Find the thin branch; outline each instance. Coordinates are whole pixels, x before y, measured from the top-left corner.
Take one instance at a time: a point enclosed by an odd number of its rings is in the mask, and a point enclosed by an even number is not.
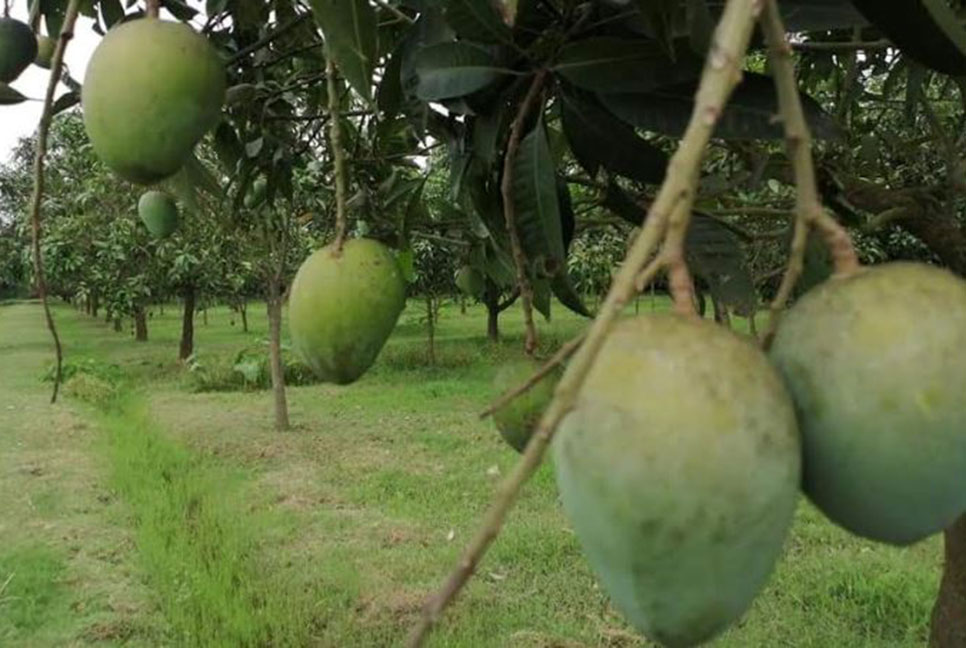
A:
[[[504,214],[521,295],[526,330],[525,349],[527,354],[532,355],[537,348],[537,337],[533,314],[533,290],[527,272],[527,261],[520,237],[516,219],[516,206],[513,194],[514,164],[522,135],[524,123],[544,84],[547,74],[546,69],[541,69],[535,76],[523,100],[511,125],[510,134],[504,158],[501,186]]]
[[[41,248],[41,206],[45,181],[44,168],[48,136],[52,118],[52,107],[64,60],[64,53],[69,42],[73,37],[73,31],[79,8],[80,0],[70,0],[66,10],[60,34],[51,63],[51,69],[44,102],[44,106],[39,125],[34,164],[34,184],[30,210],[34,267],[37,291],[43,306],[46,323],[54,343],[56,356],[56,368],[51,403],[56,402],[62,380],[63,350],[49,304]]]
[[[334,60],[331,51],[327,44],[326,49],[326,75],[329,115],[330,115],[329,130],[334,165],[336,204],[336,225],[334,247],[336,254],[341,254],[347,228],[346,184],[345,153],[343,149],[342,140],[339,98],[335,81],[336,71]]]
[[[694,196],[694,188],[697,184],[697,175],[690,183],[691,188],[682,194],[669,219],[665,245],[661,255],[664,263],[668,269],[669,287],[675,311],[681,315],[696,316],[695,291],[693,281],[685,257],[685,244],[687,229],[690,222]]]
[[[415,23],[414,19],[401,11],[384,0],[373,0],[375,4],[389,11],[402,21],[411,25]]]
[[[777,293],[770,306],[770,317],[768,327],[762,342],[765,349],[771,345],[782,312],[803,269],[808,232],[814,226],[822,235],[830,251],[836,273],[844,274],[855,272],[860,266],[849,235],[824,209],[819,196],[811,148],[811,136],[804,115],[795,75],[792,50],[786,38],[785,31],[775,0],[765,0],[761,23],[768,46],[770,62],[774,75],[781,117],[784,126],[787,150],[796,184],[796,224],[787,268]]]
[[[894,46],[889,40],[885,39],[870,41],[863,41],[859,40],[836,42],[808,41],[792,43],[791,46],[794,50],[801,51],[844,52],[878,50],[887,49]]]
[[[638,236],[628,253],[596,318],[588,330],[585,341],[575,353],[555,390],[554,398],[545,412],[520,460],[510,474],[500,484],[478,531],[439,590],[427,603],[408,640],[410,648],[421,646],[444,610],[454,599],[475,571],[477,565],[499,532],[523,485],[539,467],[557,426],[574,405],[578,393],[615,321],[636,293],[635,281],[664,236],[669,216],[687,193],[694,190],[693,183],[714,129],[728,98],[741,77],[741,67],[762,0],[728,0],[713,39],[698,91],[692,116],[676,152],[670,161],[663,185],[650,209]]]
[[[504,393],[479,415],[479,419],[485,419],[528,391],[575,352],[584,339],[585,334],[581,333],[566,343],[535,373],[524,383]]]

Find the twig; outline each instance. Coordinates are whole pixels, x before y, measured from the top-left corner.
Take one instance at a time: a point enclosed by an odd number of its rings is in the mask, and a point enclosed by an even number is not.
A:
[[[676,206],[693,188],[693,182],[716,123],[728,98],[741,77],[741,66],[760,7],[760,0],[728,0],[717,28],[703,73],[690,122],[671,161],[663,184],[634,243],[628,253],[596,318],[589,328],[584,342],[575,353],[555,390],[555,394],[517,465],[500,484],[478,531],[439,590],[427,603],[408,640],[410,648],[421,646],[443,611],[453,600],[473,573],[489,546],[497,536],[523,485],[538,468],[557,426],[574,405],[578,393],[615,321],[636,291],[635,281],[663,237],[669,216]]]
[[[811,135],[805,120],[792,61],[792,50],[785,36],[785,31],[775,0],[765,0],[761,23],[769,49],[769,59],[773,70],[782,122],[784,126],[787,150],[796,184],[796,224],[787,268],[777,293],[770,306],[770,317],[768,327],[762,342],[765,348],[769,347],[776,331],[781,314],[802,271],[809,228],[815,227],[823,237],[830,251],[836,273],[844,275],[856,271],[860,266],[849,235],[824,209],[819,196],[811,148]]]
[[[533,314],[533,291],[527,272],[527,261],[516,223],[516,207],[513,195],[514,164],[522,135],[524,123],[545,82],[547,70],[542,68],[535,76],[523,100],[511,125],[510,134],[504,158],[503,173],[501,184],[504,214],[517,275],[517,282],[520,289],[526,330],[525,349],[527,354],[532,355],[537,346],[537,337]]]
[[[401,11],[384,0],[373,0],[375,4],[389,11],[402,21],[411,25],[415,23],[414,19]]]
[[[156,19],[159,17],[160,5],[159,0],[146,0],[146,13],[147,17]]]
[[[326,63],[326,79],[330,119],[329,126],[330,142],[334,165],[336,204],[336,225],[334,247],[336,254],[341,254],[345,238],[347,226],[346,219],[346,186],[345,153],[342,146],[341,122],[339,100],[335,79],[336,75],[336,68],[331,51],[327,44],[325,49]]]
[[[661,255],[668,270],[669,287],[675,311],[681,315],[696,316],[694,285],[686,261],[684,248],[687,230],[691,216],[691,210],[694,199],[694,190],[690,189],[687,193],[682,195],[669,219],[665,245]],[[691,183],[691,187],[696,186],[697,177]]]
[[[63,64],[66,47],[72,38],[79,7],[79,0],[70,0],[66,10],[60,34],[51,63],[51,70],[45,97],[43,110],[39,124],[34,164],[34,184],[31,205],[32,242],[35,276],[38,294],[42,303],[47,325],[54,342],[56,355],[56,368],[51,403],[56,402],[62,378],[63,350],[47,297],[47,289],[40,243],[41,239],[41,205],[45,181],[44,168],[49,130],[52,119],[52,107]]]
[[[791,46],[794,50],[805,51],[844,52],[876,50],[887,49],[894,46],[889,40],[885,39],[870,41],[863,41],[859,40],[835,42],[831,41],[827,42],[823,41],[808,41],[792,43]]]
[[[583,332],[566,343],[535,373],[524,383],[504,393],[481,413],[478,418],[484,419],[498,411],[514,400],[528,391],[538,383],[547,375],[572,355],[584,340],[584,334]]]

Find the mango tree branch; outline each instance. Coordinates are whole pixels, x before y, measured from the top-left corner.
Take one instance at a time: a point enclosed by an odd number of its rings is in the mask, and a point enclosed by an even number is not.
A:
[[[52,108],[55,93],[63,66],[66,47],[72,38],[79,7],[79,0],[70,0],[66,10],[62,27],[51,64],[51,70],[38,131],[34,163],[34,184],[30,207],[33,259],[37,292],[42,303],[47,326],[54,342],[56,357],[56,368],[51,403],[56,402],[62,378],[62,363],[63,353],[60,340],[48,301],[46,283],[41,248],[41,206],[45,181],[44,168],[49,130],[52,119]]]
[[[329,115],[329,127],[330,141],[334,166],[336,203],[336,233],[334,246],[337,254],[341,253],[347,229],[346,183],[345,154],[342,143],[341,120],[340,115],[339,96],[336,84],[336,68],[330,48],[326,44],[326,75]]]
[[[544,414],[522,457],[513,470],[499,485],[479,530],[437,593],[430,598],[408,640],[409,647],[421,646],[443,611],[454,599],[473,573],[489,546],[497,536],[523,485],[539,467],[554,432],[565,415],[574,407],[579,391],[616,319],[636,292],[636,279],[664,237],[668,220],[677,205],[694,191],[693,183],[716,123],[731,93],[741,77],[741,67],[762,0],[728,0],[715,33],[701,80],[693,113],[677,151],[670,161],[664,183],[650,208],[642,228],[619,271],[597,317],[588,330],[584,343],[578,348],[556,388],[554,398]]]
[[[813,226],[821,234],[831,254],[836,273],[844,275],[856,271],[860,266],[848,232],[824,210],[819,196],[811,147],[811,135],[805,119],[794,71],[791,46],[786,38],[785,31],[775,0],[765,0],[761,20],[761,24],[769,50],[769,59],[775,80],[781,119],[784,126],[787,154],[791,162],[796,186],[796,224],[787,268],[777,293],[770,306],[770,317],[768,329],[762,343],[767,349],[773,339],[781,314],[802,271],[808,232]]]
[[[147,17],[152,18],[159,18],[160,6],[160,0],[146,0],[146,13]]]
[[[521,242],[516,220],[516,207],[513,194],[514,165],[521,138],[525,120],[541,91],[547,75],[546,69],[541,69],[535,76],[518,110],[511,127],[510,134],[504,158],[503,172],[501,187],[504,215],[509,236],[520,291],[526,329],[525,348],[527,354],[533,354],[537,345],[537,337],[533,314],[533,291],[527,271],[527,259]]]

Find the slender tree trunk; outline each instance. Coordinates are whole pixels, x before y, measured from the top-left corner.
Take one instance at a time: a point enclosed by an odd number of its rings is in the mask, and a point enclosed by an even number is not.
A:
[[[243,333],[248,333],[249,331],[247,315],[247,302],[242,302],[239,308],[240,317],[241,315],[242,329]]]
[[[466,299],[464,295],[461,294],[459,297],[460,309],[461,314],[464,315],[467,313]]]
[[[87,315],[91,315],[92,311],[92,300],[90,295],[87,295],[85,299],[84,310]]]
[[[428,342],[428,359],[430,366],[436,367],[435,338],[435,321],[436,313],[434,307],[434,298],[430,293],[425,296],[427,324]]]
[[[487,337],[492,342],[499,342],[500,338],[499,323],[499,317],[500,311],[497,305],[489,303],[487,303],[488,320],[487,321]]]
[[[272,276],[268,282],[268,295],[267,306],[270,335],[270,364],[274,399],[275,429],[280,430],[287,430],[290,426],[288,414],[284,372],[281,356],[281,342],[282,300],[278,276]]]
[[[184,304],[182,328],[182,332],[179,351],[179,360],[184,360],[192,355],[194,345],[193,341],[194,337],[194,315],[196,303],[196,291],[194,285],[188,285],[183,292]]]
[[[202,315],[203,325],[206,326],[208,325],[208,309],[206,305],[202,310]]]
[[[135,340],[139,342],[148,342],[148,332],[146,312],[144,306],[138,306],[135,311],[134,315],[135,333]]]
[[[98,317],[98,313],[100,304],[99,296],[97,293],[93,293],[91,300],[91,314],[94,318]]]
[[[945,564],[939,594],[933,610],[930,643],[931,648],[961,648],[966,645],[966,514],[945,532]]]
[[[115,317],[113,321],[113,329],[115,332],[119,332],[123,331],[122,320],[120,317]]]

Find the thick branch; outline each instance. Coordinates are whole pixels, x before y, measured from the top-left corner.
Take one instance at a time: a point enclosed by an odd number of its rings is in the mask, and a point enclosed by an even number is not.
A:
[[[51,403],[56,402],[62,378],[62,365],[63,351],[49,304],[41,248],[41,206],[45,181],[44,168],[49,130],[52,119],[52,108],[55,93],[63,66],[66,47],[72,38],[79,7],[79,0],[70,0],[67,7],[59,39],[54,52],[49,79],[44,101],[44,106],[39,125],[34,164],[34,185],[30,206],[33,258],[37,291],[42,303],[46,322],[55,346],[56,360],[56,368]]]
[[[336,224],[335,249],[337,254],[341,253],[346,233],[347,226],[346,185],[345,154],[342,143],[341,122],[339,100],[335,79],[336,71],[333,56],[327,44],[326,49],[326,77],[330,120],[329,125],[330,141],[334,165],[336,204]]]
[[[636,292],[636,279],[664,236],[668,219],[678,203],[694,191],[693,182],[716,123],[728,98],[741,77],[741,67],[760,5],[760,0],[728,0],[716,31],[701,80],[690,122],[677,151],[670,161],[664,183],[649,211],[640,232],[619,271],[597,317],[587,332],[585,341],[576,352],[556,388],[554,398],[544,414],[519,463],[500,485],[479,530],[440,589],[428,602],[419,621],[409,638],[409,647],[420,646],[439,617],[472,575],[489,546],[498,534],[523,485],[539,466],[558,424],[574,406],[579,391],[616,319]]]
[[[160,0],[146,0],[146,13],[147,17],[155,19],[159,17],[160,4]]]
[[[516,207],[513,194],[513,179],[514,165],[522,134],[524,123],[543,86],[547,73],[543,68],[535,76],[511,126],[510,134],[504,158],[503,173],[501,188],[505,220],[510,240],[522,302],[526,331],[525,349],[528,354],[533,354],[537,345],[537,337],[533,314],[533,291],[527,271],[527,261],[520,237],[516,221]]]

